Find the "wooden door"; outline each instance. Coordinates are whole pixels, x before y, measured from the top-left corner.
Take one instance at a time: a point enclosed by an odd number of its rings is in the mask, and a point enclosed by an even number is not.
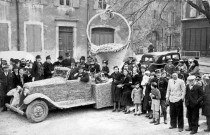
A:
[[[101,45],[109,43],[114,43],[114,29],[108,28],[95,28],[93,29],[92,30],[92,42],[96,45]]]
[[[71,27],[59,27],[59,55],[65,56],[65,53],[68,53],[66,52],[70,53],[71,57],[73,57],[73,52],[74,54],[73,49],[73,28]]]

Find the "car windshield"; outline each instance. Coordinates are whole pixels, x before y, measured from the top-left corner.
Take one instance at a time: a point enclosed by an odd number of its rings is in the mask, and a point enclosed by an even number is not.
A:
[[[61,67],[56,67],[54,71],[54,73],[53,77],[61,77],[65,79],[68,77],[70,69],[69,68]]]

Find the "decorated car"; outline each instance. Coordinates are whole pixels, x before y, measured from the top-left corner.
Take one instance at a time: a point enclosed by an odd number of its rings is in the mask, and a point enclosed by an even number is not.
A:
[[[95,84],[93,80],[86,83],[79,80],[68,80],[70,73],[70,69],[63,67],[56,67],[54,74],[52,78],[33,82],[27,83],[22,88],[18,87],[9,91],[7,95],[13,97],[10,104],[6,104],[7,108],[16,112],[22,115],[26,115],[26,116],[30,122],[40,122],[44,120],[48,115],[49,110],[54,108],[63,109],[74,107],[89,105],[94,105],[95,108],[99,109],[105,107],[112,106],[111,93],[111,81],[101,84]]]
[[[168,63],[166,62],[170,59],[172,59],[174,65],[176,66],[178,64],[181,57],[179,53],[175,52],[152,52],[154,53],[150,53],[144,54],[141,58],[140,63],[148,66],[149,70],[154,73],[155,69],[159,69],[164,68],[164,66]]]

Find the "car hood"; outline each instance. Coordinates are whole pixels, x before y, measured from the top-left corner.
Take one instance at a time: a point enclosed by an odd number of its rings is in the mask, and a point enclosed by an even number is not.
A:
[[[60,77],[57,77],[53,78],[42,80],[37,81],[33,82],[26,83],[24,86],[26,88],[30,88],[44,86],[55,85],[62,84],[66,83],[66,80],[64,78]]]

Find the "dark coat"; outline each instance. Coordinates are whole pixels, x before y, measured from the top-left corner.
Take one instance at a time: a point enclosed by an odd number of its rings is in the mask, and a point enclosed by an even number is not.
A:
[[[44,78],[44,71],[43,64],[41,63],[39,64],[36,60],[33,64],[31,72],[32,77],[35,77],[35,81],[38,80],[40,80]]]
[[[74,80],[76,78],[74,76],[77,72],[78,74],[78,68],[74,67],[76,68],[73,68],[71,69],[70,74],[68,80]]]
[[[63,67],[63,66],[62,62],[57,61],[53,63],[53,66],[56,67]]]
[[[187,107],[190,106],[192,108],[197,107],[201,105],[200,103],[201,103],[204,97],[204,94],[201,86],[195,85],[193,86],[191,90],[190,89],[189,85],[187,85],[186,88],[185,103]]]
[[[89,82],[90,77],[89,79],[89,74],[85,72],[81,72],[83,73],[78,73],[78,75],[74,78],[76,79],[80,78],[80,81],[83,82]]]
[[[14,88],[13,80],[13,76],[11,72],[10,73],[9,71],[7,76],[3,73],[5,72],[0,72],[0,76],[1,90],[0,88],[1,93],[0,91],[1,95],[0,96],[3,97],[5,97],[7,92],[12,89]]]
[[[137,74],[133,76],[132,78],[132,82],[133,86],[136,82],[139,82],[141,84],[143,76],[138,74]]]
[[[89,67],[89,71],[92,73],[99,73],[100,71],[100,65],[96,63],[92,64],[90,64]]]
[[[160,92],[161,96],[161,100],[165,100],[166,98],[165,99],[166,95],[168,83],[168,80],[166,78],[160,77],[162,78],[158,79],[158,83],[156,84],[158,84],[158,88]]]
[[[21,82],[20,77],[19,75],[16,75],[13,71],[12,75],[13,73],[13,85],[15,89],[17,86],[21,86]]]
[[[88,63],[87,65],[84,61],[83,63],[80,62],[78,66],[80,66],[86,71],[90,70],[87,68],[89,68]]]
[[[74,58],[69,58],[71,59],[66,59],[62,61],[62,65],[65,67],[69,67],[70,68],[71,67],[71,63],[76,61],[75,60]]]
[[[109,77],[109,67],[105,66],[103,68],[102,66],[102,71],[106,77]]]
[[[122,94],[121,88],[118,88],[117,86],[118,84],[122,84],[122,75],[119,71],[118,73],[113,72],[111,75],[112,80],[113,78],[111,90],[112,92],[112,98],[113,102],[119,102],[121,98]]]
[[[210,80],[208,80],[207,85],[204,86],[204,115],[208,116],[209,118],[210,116]]]
[[[132,79],[129,75],[127,76],[123,76],[123,79],[122,83],[124,86],[123,87],[122,100],[121,98],[122,105],[129,106],[133,105],[133,103],[131,97],[132,88],[131,87],[132,83]]]
[[[54,67],[52,63],[47,63],[46,61],[43,65],[44,69],[44,79],[51,78],[53,74],[52,75],[52,71],[54,70]]]

